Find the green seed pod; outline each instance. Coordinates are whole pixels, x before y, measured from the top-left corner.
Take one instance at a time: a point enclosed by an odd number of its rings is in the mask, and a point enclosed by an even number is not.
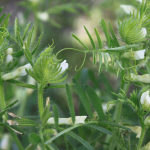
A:
[[[130,18],[131,19],[126,20],[119,24],[119,32],[121,37],[124,41],[125,42],[128,44],[137,43],[143,41],[145,39],[147,32],[145,28],[141,28],[141,26],[139,26],[139,20],[134,19]]]

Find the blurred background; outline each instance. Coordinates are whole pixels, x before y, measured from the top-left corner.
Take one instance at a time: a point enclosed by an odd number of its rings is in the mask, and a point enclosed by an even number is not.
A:
[[[107,46],[105,41],[105,37],[102,31],[99,23],[102,17],[106,23],[110,22],[114,30],[118,36],[118,18],[123,19],[125,16],[125,12],[120,8],[120,4],[135,5],[134,1],[128,0],[58,0],[0,0],[0,7],[3,7],[3,13],[11,13],[10,21],[8,29],[13,34],[14,23],[16,16],[18,19],[19,25],[22,30],[26,27],[27,23],[31,22],[32,26],[34,25],[35,31],[34,29],[33,48],[42,32],[43,34],[42,40],[39,48],[34,57],[36,59],[41,52],[47,47],[52,44],[52,38],[54,41],[54,45],[55,47],[53,52],[56,53],[60,50],[64,48],[68,48],[85,49],[72,37],[71,33],[73,33],[87,45],[90,45],[90,41],[84,29],[83,25],[85,25],[94,39],[97,40],[94,31],[95,26],[100,34],[103,43],[103,47]],[[119,77],[116,79],[116,75],[110,72],[109,69],[106,72],[104,69],[100,75],[98,75],[98,65],[93,66],[92,59],[92,54],[88,54],[88,56],[84,65],[80,71],[76,72],[75,68],[77,64],[77,70],[81,65],[84,57],[83,53],[77,52],[71,50],[67,50],[62,52],[57,57],[62,60],[66,60],[69,64],[68,77],[65,83],[72,84],[72,78],[76,78],[81,85],[88,84],[92,86],[95,90],[102,101],[106,112],[106,104],[113,96],[111,92],[117,92],[119,88]],[[16,86],[7,82],[5,85],[5,95],[7,103],[8,104],[14,100],[18,99],[19,101],[18,105],[16,105],[10,110],[15,114],[21,116],[38,116],[37,95],[37,91]],[[59,109],[59,117],[70,117],[69,110],[67,104],[66,95],[64,89],[50,89],[45,91],[44,96],[45,101],[47,97],[50,97],[51,105],[56,104]],[[87,115],[73,87],[71,89],[76,115]],[[3,131],[0,135],[1,143],[2,146],[4,139],[9,139],[9,144],[4,144],[8,147],[5,149],[10,149],[17,150],[17,148],[11,137],[7,131]],[[122,118],[122,121],[125,121],[128,117],[135,123],[137,119],[134,112],[129,106],[124,106],[123,109],[124,118]],[[65,149],[64,142],[61,137],[55,141],[57,146],[61,149]],[[87,135],[93,134],[90,138],[95,136],[91,131],[87,129],[87,131],[82,132],[82,137],[86,140],[90,141]],[[29,144],[27,135],[22,135],[24,136],[19,136],[22,142],[24,147],[25,147]],[[31,77],[27,76],[21,78],[22,81],[27,82],[31,84],[35,84],[35,82]],[[25,57],[21,57],[18,66],[21,66],[27,63]],[[101,143],[97,142],[97,149],[100,149]],[[130,89],[134,88],[130,85]],[[124,111],[128,109],[130,111]],[[14,52],[19,50],[14,50]],[[111,111],[113,112],[113,108]]]

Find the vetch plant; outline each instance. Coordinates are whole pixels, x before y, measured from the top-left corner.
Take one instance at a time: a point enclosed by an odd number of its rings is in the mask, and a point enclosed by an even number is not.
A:
[[[116,36],[110,23],[107,25],[103,19],[101,19],[100,25],[106,37],[107,48],[103,43],[97,29],[94,28],[95,34],[97,38],[97,42],[93,40],[91,35],[85,25],[84,28],[90,40],[92,48],[84,44],[76,35],[72,34],[73,37],[83,46],[84,50],[73,48],[65,48],[59,51],[55,55],[53,52],[54,48],[53,43],[42,51],[37,58],[33,56],[39,47],[42,36],[41,34],[35,47],[32,45],[32,41],[34,30],[34,25],[30,30],[30,22],[21,35],[17,19],[15,20],[14,29],[14,35],[10,34],[7,28],[10,14],[1,18],[0,21],[3,20],[0,25],[0,73],[0,126],[6,127],[9,131],[20,150],[25,149],[15,133],[22,135],[28,135],[29,144],[26,148],[26,150],[35,149],[41,149],[45,150],[54,149],[59,149],[57,143],[55,140],[63,137],[65,144],[67,150],[72,149],[85,149],[92,150],[101,148],[107,150],[114,150],[116,149],[129,150],[133,149],[138,150],[149,149],[149,142],[144,146],[144,140],[145,134],[148,130],[150,123],[150,119],[148,115],[150,110],[150,106],[149,85],[150,81],[149,46],[149,24],[150,4],[148,0],[140,2],[142,3],[137,2],[138,7],[137,12],[133,11],[130,15],[123,20],[118,20],[118,29],[119,37]],[[75,71],[78,71],[82,69],[88,53],[93,54],[93,65],[97,66],[97,71],[100,75],[104,69],[115,74],[120,81],[120,85],[118,90],[110,91],[112,96],[107,104],[107,111],[103,108],[102,101],[91,86],[87,85],[81,86],[75,78],[72,79],[72,84],[67,84],[66,82],[69,65],[66,60],[62,61],[57,58],[58,54],[65,50],[73,50],[84,53],[84,59],[82,65]],[[4,91],[4,82],[11,83],[21,87],[34,89],[37,93],[38,97],[37,97],[39,116],[37,117],[25,117],[16,115],[12,113],[7,113],[11,107],[19,101],[15,101],[6,106]],[[56,88],[65,88],[66,95],[69,113],[69,117],[60,117],[59,110],[56,104],[51,105],[49,97],[46,100],[46,104],[44,101],[43,94],[46,89],[52,89],[54,88],[59,92]],[[122,107],[124,103],[131,107],[139,120],[140,124],[132,123],[130,118],[123,120],[126,115],[122,116]],[[70,86],[74,88],[79,98],[85,111],[85,115],[76,115],[73,99]],[[28,84],[18,80],[19,77],[27,75],[27,74],[36,80],[36,85]],[[18,60],[21,56],[25,57],[27,61],[26,65],[18,67]],[[139,85],[129,95],[127,92],[130,83],[132,84]],[[133,131],[138,139],[137,143],[132,143],[132,139],[130,135]],[[44,12],[44,18],[41,13],[38,17],[44,21],[48,19],[48,14]],[[37,7],[37,3],[41,1],[28,1],[28,3],[32,3],[32,7]],[[146,66],[144,72],[140,67],[143,62]],[[24,127],[31,127],[32,131],[25,131]],[[18,46],[20,50],[19,51],[15,51],[14,45]],[[89,136],[87,138],[84,133],[84,132],[88,131]],[[12,39],[15,44],[10,45]],[[75,143],[74,141],[79,142],[82,146]],[[109,106],[114,106],[110,111]],[[101,144],[97,147],[98,140]]]

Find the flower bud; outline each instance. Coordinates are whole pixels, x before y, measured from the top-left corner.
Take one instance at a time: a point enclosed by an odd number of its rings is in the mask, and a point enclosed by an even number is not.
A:
[[[141,134],[141,127],[139,126],[126,126],[126,127],[131,129],[131,131],[137,134],[136,138],[140,138]]]
[[[69,118],[59,118],[59,124],[62,124],[73,125],[73,123],[71,117]],[[84,125],[85,121],[85,118],[86,120],[87,116],[76,116],[75,119],[75,124],[83,123]],[[54,123],[54,118],[52,117],[48,119],[47,123],[50,124],[54,124],[55,122]]]
[[[142,50],[129,52],[124,53],[122,56],[122,57],[133,60],[137,60],[144,59],[145,49]]]
[[[32,67],[29,63],[25,65],[21,67],[20,67],[13,72],[9,73],[6,74],[2,76],[3,81],[4,80],[8,80],[18,78],[20,76],[25,76],[27,74],[25,70],[26,68],[27,70],[32,69]]]
[[[7,54],[12,54],[13,53],[13,49],[12,48],[8,48],[6,51]]]
[[[49,17],[49,14],[46,12],[38,12],[37,14],[37,18],[42,21],[48,21]]]
[[[146,125],[150,125],[150,116],[147,116],[145,120],[144,121],[145,126]]]
[[[128,76],[124,78],[128,79],[126,80],[131,80],[135,82],[149,83],[150,83],[150,75],[148,74],[140,75],[136,75],[132,73],[130,75],[130,79]]]
[[[7,65],[9,63],[12,62],[13,58],[13,56],[9,54],[6,56],[6,60],[5,61]]]
[[[147,92],[142,93],[140,101],[144,110],[144,111],[148,111],[147,110],[150,106],[150,100],[149,91],[145,91]]]

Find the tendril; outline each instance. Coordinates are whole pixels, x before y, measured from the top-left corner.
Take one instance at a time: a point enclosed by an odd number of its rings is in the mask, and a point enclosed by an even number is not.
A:
[[[72,48],[66,48],[62,49],[58,52],[56,54],[56,58],[58,54],[63,51],[68,50],[73,50],[81,52],[87,52],[85,50],[81,50]]]
[[[84,52],[84,59],[82,63],[82,64],[78,70],[77,69],[76,70],[77,66],[76,64],[75,71],[79,71],[83,66],[85,62],[86,58],[86,52]]]

